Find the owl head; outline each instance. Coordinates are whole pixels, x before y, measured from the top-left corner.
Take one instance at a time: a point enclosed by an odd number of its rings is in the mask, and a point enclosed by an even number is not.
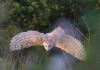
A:
[[[43,44],[43,45],[46,51],[50,51],[55,45],[55,43],[51,37],[50,38],[49,33],[47,33],[44,38],[43,41],[44,39]]]

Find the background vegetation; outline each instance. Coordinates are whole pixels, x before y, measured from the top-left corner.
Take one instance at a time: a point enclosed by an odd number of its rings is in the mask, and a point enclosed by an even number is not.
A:
[[[9,42],[12,37],[13,36],[18,33],[23,31],[32,30],[37,30],[45,33],[51,30],[52,30],[52,26],[56,20],[58,18],[63,16],[68,18],[72,20],[73,24],[80,28],[80,29],[83,33],[86,40],[85,45],[86,45],[87,57],[86,61],[83,63],[78,63],[76,66],[76,70],[100,70],[100,54],[99,56],[100,50],[98,49],[100,49],[99,45],[100,39],[100,2],[99,0],[2,0],[2,1],[0,0],[0,58],[0,70],[8,70],[6,69],[13,70],[14,70],[13,67],[11,64],[11,62],[8,63],[8,58],[11,53],[9,50]],[[26,54],[30,54],[32,56],[31,58],[34,58],[33,56],[37,54],[36,53],[39,55],[35,57],[35,59],[33,60],[40,60],[36,63],[38,64],[33,64],[33,66],[30,66],[29,64],[31,61],[28,63],[27,61],[26,63],[26,67],[24,62],[27,59],[23,60],[24,57],[22,57],[15,52],[15,57],[19,62],[20,64],[21,60],[23,64],[21,64],[22,67],[16,70],[29,70],[28,68],[33,67],[36,69],[34,70],[41,70],[45,60],[46,59],[48,58],[48,55],[45,55],[46,53],[43,48],[32,48],[32,50],[28,49],[21,52],[23,56],[27,57]],[[11,65],[10,69],[9,68],[7,65]],[[22,52],[28,52],[23,54]],[[17,62],[16,60],[13,64]],[[33,53],[35,54],[31,54],[29,53]],[[20,56],[20,57],[16,57],[17,56]],[[28,51],[29,50],[31,51]],[[6,65],[6,68],[5,67]]]

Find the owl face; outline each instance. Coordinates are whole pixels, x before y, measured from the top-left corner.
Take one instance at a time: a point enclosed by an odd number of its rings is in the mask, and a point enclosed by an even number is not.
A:
[[[44,40],[43,45],[46,51],[50,51],[55,45],[55,42],[52,40],[53,39],[48,36],[45,36]]]

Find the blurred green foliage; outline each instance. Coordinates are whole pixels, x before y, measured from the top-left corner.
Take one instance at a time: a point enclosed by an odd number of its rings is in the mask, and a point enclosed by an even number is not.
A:
[[[56,19],[62,16],[64,16],[71,19],[75,21],[79,21],[80,18],[83,13],[90,9],[92,9],[96,7],[97,1],[92,0],[88,1],[90,0],[81,0],[83,1],[77,0],[13,0],[11,3],[10,7],[11,7],[10,13],[11,19],[14,23],[16,25],[22,29],[26,31],[26,30],[33,29],[38,30],[44,32],[48,32],[51,28],[53,24]]]

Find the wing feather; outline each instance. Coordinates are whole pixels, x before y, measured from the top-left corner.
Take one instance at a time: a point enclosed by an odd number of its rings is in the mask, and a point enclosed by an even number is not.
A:
[[[22,32],[14,36],[10,42],[10,50],[14,51],[15,50],[19,50],[25,48],[27,48],[33,45],[41,45],[43,41],[43,38],[45,34],[41,33],[37,31],[30,31],[32,30],[26,32]]]
[[[81,42],[77,39],[70,35],[67,35],[63,30],[61,27],[57,27],[57,28],[52,31],[52,32],[48,34],[54,41],[55,43],[56,41],[56,47],[57,47],[68,53],[77,58],[81,60],[84,60],[85,58],[85,50]]]

